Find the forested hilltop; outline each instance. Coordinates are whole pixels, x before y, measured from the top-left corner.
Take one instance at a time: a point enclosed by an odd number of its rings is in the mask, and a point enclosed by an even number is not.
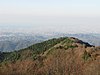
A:
[[[19,51],[7,52],[0,52],[0,74],[3,75],[100,75],[100,47],[96,47],[80,40],[76,38],[72,37],[63,37],[59,38],[56,38],[52,39],[39,43],[32,45],[24,49],[18,50]]]

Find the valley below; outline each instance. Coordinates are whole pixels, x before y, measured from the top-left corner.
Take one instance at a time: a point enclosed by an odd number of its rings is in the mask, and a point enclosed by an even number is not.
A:
[[[93,34],[95,33],[85,34],[81,34],[83,33],[77,34],[73,34],[63,33],[55,32],[49,33],[51,32],[47,33],[28,33],[14,32],[15,33],[11,32],[1,32],[0,35],[0,51],[3,52],[8,52],[15,51],[26,48],[31,45],[44,41],[54,38],[65,37],[75,37],[86,42],[87,42],[92,45],[96,46],[100,46],[100,39],[99,41],[100,37],[100,34],[95,34],[97,33]]]

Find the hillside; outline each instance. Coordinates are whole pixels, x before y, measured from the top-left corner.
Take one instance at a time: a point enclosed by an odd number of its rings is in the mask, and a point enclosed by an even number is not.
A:
[[[52,39],[39,43],[33,45],[21,50],[12,52],[1,52],[0,55],[0,74],[3,75],[100,75],[100,47],[96,47],[91,45],[76,38],[70,37],[62,37],[55,39],[57,38]]]

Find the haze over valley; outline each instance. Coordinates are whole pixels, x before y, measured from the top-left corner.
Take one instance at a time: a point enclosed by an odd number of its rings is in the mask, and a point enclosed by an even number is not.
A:
[[[8,52],[22,49],[27,47],[33,44],[41,42],[49,39],[63,37],[75,37],[80,39],[91,44],[92,45],[96,46],[100,46],[100,39],[99,41],[100,37],[100,34],[98,34],[94,33],[96,34],[92,33],[85,34],[81,33],[73,34],[68,33],[70,34],[66,33],[54,32],[49,32],[45,33],[47,32],[41,33],[25,33],[21,32],[23,33],[19,32],[4,32],[0,33],[0,51],[4,52]]]

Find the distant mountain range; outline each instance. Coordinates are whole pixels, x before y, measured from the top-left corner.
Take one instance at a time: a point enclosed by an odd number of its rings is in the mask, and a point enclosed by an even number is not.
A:
[[[68,36],[66,37],[75,37],[80,39],[91,44],[91,45],[100,46],[100,34],[91,34],[93,33],[89,34],[69,34],[53,32],[51,33],[39,33],[41,34],[37,33],[36,34],[32,33],[18,33],[4,32],[5,33],[0,33],[0,51],[4,52],[8,51],[6,52],[13,51],[25,48],[33,44],[41,42],[52,38],[64,37]]]
[[[4,51],[2,52],[8,51],[12,51],[22,49],[27,47],[33,44],[46,40],[46,38],[42,36],[38,35],[31,34],[17,33],[4,33],[0,35],[0,51]]]

